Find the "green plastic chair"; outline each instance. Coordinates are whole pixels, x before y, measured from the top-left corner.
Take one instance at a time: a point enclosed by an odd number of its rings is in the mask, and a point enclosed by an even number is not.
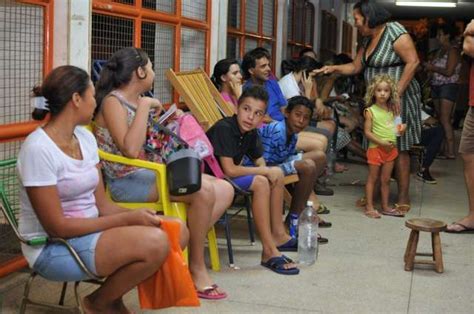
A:
[[[15,210],[9,200],[17,193],[17,182],[15,169],[16,165],[16,158],[0,161],[0,194],[1,202],[0,207],[6,219],[13,230],[16,237],[22,243],[31,246],[35,246],[44,245],[48,243],[58,243],[65,245],[80,267],[86,273],[89,279],[83,281],[101,285],[103,278],[97,276],[90,271],[84,264],[75,250],[71,247],[67,241],[61,238],[40,237],[27,240],[21,236],[18,230],[18,223]],[[58,304],[46,303],[33,300],[29,298],[30,289],[34,279],[38,274],[34,271],[32,271],[28,280],[25,285],[24,292],[20,308],[20,313],[24,313],[28,304],[57,309],[71,310],[80,308],[80,301],[78,291],[79,282],[74,282],[74,292],[77,306],[65,306],[64,301],[68,282],[63,282],[63,286]]]

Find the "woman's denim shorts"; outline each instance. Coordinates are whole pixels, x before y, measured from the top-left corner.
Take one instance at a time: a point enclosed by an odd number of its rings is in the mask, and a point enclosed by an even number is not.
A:
[[[155,184],[156,182],[156,177],[155,172],[147,169],[140,169],[123,177],[117,178],[111,178],[106,180],[113,200],[117,202],[146,202],[149,200],[150,192]]]
[[[439,85],[439,86],[435,85],[431,87],[431,95],[433,99],[444,99],[448,100],[452,102],[456,102],[457,101],[458,95],[459,85],[454,83],[450,83],[450,84]]]
[[[41,252],[34,264],[33,269],[43,277],[50,280],[59,281],[78,281],[88,279],[88,277],[85,272],[83,272],[79,265],[66,246],[60,243],[52,243],[46,245]],[[76,251],[85,265],[93,274],[97,274],[95,262],[95,253],[97,242],[101,234],[101,232],[94,233],[69,239],[67,241]]]

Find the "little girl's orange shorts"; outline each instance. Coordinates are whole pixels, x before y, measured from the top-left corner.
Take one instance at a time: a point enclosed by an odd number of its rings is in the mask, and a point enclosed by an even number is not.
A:
[[[396,159],[398,155],[398,151],[396,147],[394,147],[391,151],[387,152],[387,151],[380,147],[374,147],[372,148],[368,148],[367,151],[367,160],[368,164],[375,165],[379,166],[387,162],[388,162],[392,161]]]

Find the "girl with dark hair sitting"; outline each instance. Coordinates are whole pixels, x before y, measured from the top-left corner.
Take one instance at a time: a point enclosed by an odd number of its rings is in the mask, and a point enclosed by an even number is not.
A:
[[[154,111],[160,113],[162,106],[157,99],[141,96],[152,88],[155,76],[150,59],[143,50],[132,47],[128,47],[115,52],[108,61],[101,73],[97,86],[97,92],[96,97],[98,106],[94,131],[100,148],[110,153],[147,160],[155,160],[162,157],[165,162],[165,150],[160,154],[150,154],[145,151],[144,146],[146,139],[147,125],[149,114]],[[185,202],[188,206],[187,217],[188,228],[190,232],[189,251],[189,267],[199,297],[209,299],[223,299],[228,295],[213,282],[207,271],[204,259],[204,247],[207,233],[233,201],[234,189],[228,182],[206,175],[202,175],[202,181],[200,190],[192,194],[180,196],[170,196],[171,201]],[[134,202],[153,201],[162,196],[158,195],[156,185],[156,175],[153,171],[104,162],[103,166],[112,196],[116,201],[127,202]]]
[[[242,93],[242,76],[239,64],[236,59],[222,59],[216,63],[211,79],[216,87],[220,92],[222,96],[226,101],[234,106],[236,112],[238,100]]]
[[[53,70],[46,78],[41,86],[34,89],[35,103],[39,109],[34,118],[42,120],[49,111],[51,120],[30,134],[23,144],[18,156],[17,170],[19,175],[21,211],[19,225],[20,234],[27,239],[44,236],[64,238],[74,248],[85,265],[95,275],[108,278],[99,288],[83,298],[81,307],[85,313],[130,313],[122,301],[122,296],[159,269],[168,255],[169,245],[167,236],[160,228],[160,223],[165,218],[148,209],[132,211],[118,206],[109,200],[104,190],[96,142],[93,135],[82,126],[89,124],[96,107],[94,87],[87,73],[83,70],[73,66],[62,66]],[[41,246],[22,245],[22,251],[31,268],[45,278],[57,281],[78,281],[89,279],[65,246],[59,243],[49,243]],[[188,236],[186,226],[181,226],[181,247],[186,245]]]

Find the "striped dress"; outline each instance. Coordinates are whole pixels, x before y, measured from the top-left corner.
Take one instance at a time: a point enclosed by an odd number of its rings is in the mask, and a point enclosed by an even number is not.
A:
[[[364,50],[362,58],[362,64],[364,68],[365,83],[369,84],[373,77],[379,74],[386,73],[390,75],[398,83],[404,69],[404,64],[402,60],[396,53],[393,47],[393,43],[402,35],[407,33],[404,27],[397,22],[388,22],[386,27],[377,45],[371,55],[367,57]],[[420,142],[421,138],[421,89],[417,80],[413,78],[407,88],[401,100],[401,115],[403,123],[407,123],[407,128],[405,134],[399,137],[397,142],[399,151],[405,151],[410,150],[411,146]],[[371,38],[366,38],[363,44],[365,50],[368,46]]]

